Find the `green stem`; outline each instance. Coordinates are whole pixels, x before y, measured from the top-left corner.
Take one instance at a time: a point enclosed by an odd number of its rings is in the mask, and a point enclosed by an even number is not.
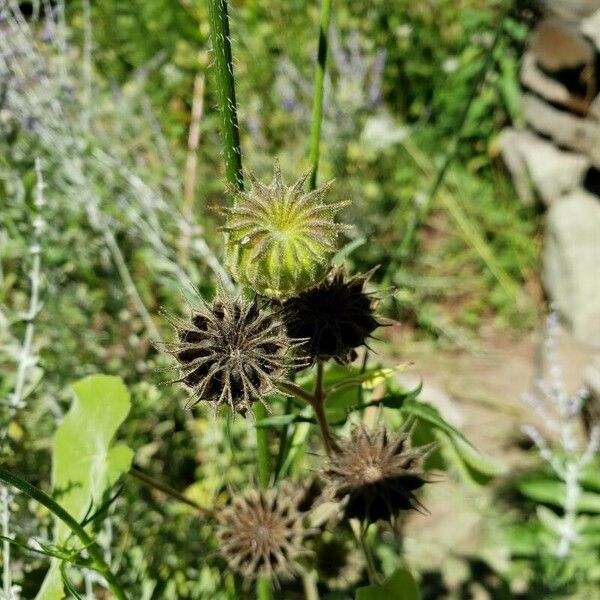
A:
[[[149,476],[135,468],[131,468],[128,474],[148,487],[155,489],[172,498],[193,508],[202,514],[206,516],[214,518],[215,514],[213,510],[204,507],[185,496],[170,486]]]
[[[329,428],[325,410],[325,397],[323,383],[323,378],[324,368],[323,363],[320,359],[317,363],[316,379],[312,405],[314,410],[315,416],[320,428],[327,455],[330,456],[334,447],[334,443]]]
[[[265,576],[260,576],[257,580],[256,588],[258,600],[271,600],[271,584],[269,579]]]
[[[369,578],[371,584],[375,584],[379,583],[379,577],[375,565],[372,553],[367,541],[366,536],[366,531],[360,535],[360,544],[364,554]]]
[[[277,386],[283,393],[295,396],[300,399],[303,400],[312,405],[314,402],[314,396],[309,392],[305,390],[296,384],[292,382],[283,380],[277,383]]]
[[[223,129],[222,134],[226,175],[228,182],[233,186],[239,189],[243,189],[244,185],[235,92],[235,87],[228,15],[227,8],[227,0],[209,0],[209,15],[212,41],[215,60],[215,70],[218,92],[218,100],[222,116]],[[256,427],[258,472],[261,489],[268,488],[270,481],[270,462],[267,430]],[[257,581],[257,597],[261,600],[271,600],[271,587],[269,579],[261,577]],[[258,401],[254,406],[254,413],[257,421],[266,417],[266,408]]]
[[[276,478],[278,481],[282,466],[289,450],[289,425],[285,425],[281,430],[279,438],[278,452],[274,470]],[[285,414],[291,414],[293,407],[293,399],[288,397],[286,400]]]
[[[0,466],[0,481],[12,486],[19,490],[26,495],[44,506],[66,525],[81,542],[93,560],[93,568],[105,578],[112,592],[118,600],[127,600],[127,596],[111,571],[109,565],[104,561],[102,550],[94,540],[90,537],[82,526],[63,508],[53,499],[42,491]]]
[[[486,52],[482,66],[475,78],[469,97],[463,108],[456,126],[454,135],[443,163],[436,176],[423,203],[415,208],[396,257],[389,264],[386,275],[393,278],[393,272],[399,263],[412,256],[416,246],[416,236],[430,211],[434,200],[447,174],[449,168],[457,156],[461,141],[470,111],[474,101],[478,96],[478,92],[480,85],[484,80],[492,64],[494,52],[501,37],[504,21],[504,12],[499,20],[492,43]]]
[[[317,61],[315,73],[314,86],[314,91],[311,126],[310,153],[309,158],[312,169],[309,184],[311,190],[316,189],[317,176],[320,154],[320,140],[323,112],[324,79],[325,75],[328,50],[328,36],[331,12],[332,0],[322,0],[320,19]]]
[[[360,546],[364,556],[369,580],[371,584],[376,584],[380,583],[380,579],[378,575],[373,556],[366,537],[367,533],[367,528],[362,527],[360,522],[356,519],[351,519],[350,522],[351,528]]]
[[[232,55],[227,4],[227,0],[209,0],[209,16],[213,50],[218,99],[222,120],[222,135],[226,176],[229,183],[239,189],[243,189],[243,177],[234,80]]]
[[[270,460],[268,438],[268,429],[256,427],[257,449],[258,473],[259,481],[261,489],[265,489],[269,487],[270,481]],[[261,402],[256,402],[254,405],[254,414],[257,422],[267,417],[267,410]]]

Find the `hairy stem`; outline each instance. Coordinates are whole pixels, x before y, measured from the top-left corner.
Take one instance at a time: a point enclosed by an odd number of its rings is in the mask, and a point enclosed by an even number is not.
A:
[[[311,190],[316,189],[317,177],[320,154],[320,141],[323,111],[324,82],[328,50],[328,36],[331,12],[332,0],[322,0],[319,30],[319,35],[317,61],[315,72],[313,104],[312,112],[311,127],[310,153],[309,158],[312,169],[309,184]]]
[[[79,523],[52,498],[31,484],[0,466],[0,481],[16,488],[30,498],[38,502],[44,506],[66,525],[81,542],[93,560],[92,567],[105,578],[112,592],[118,600],[127,600],[126,594],[103,557],[102,550],[98,544],[93,540]]]
[[[305,390],[296,384],[292,382],[286,380],[278,382],[277,386],[283,393],[291,395],[303,400],[312,405],[314,402],[314,396],[309,392]]]
[[[222,135],[226,177],[230,184],[240,189],[243,189],[243,176],[236,102],[231,45],[227,4],[227,0],[209,0],[209,17],[214,57],[215,73],[219,106],[222,118]]]
[[[215,63],[215,71],[218,94],[218,102],[222,117],[222,136],[226,176],[229,184],[239,189],[243,189],[244,185],[235,92],[235,86],[227,5],[227,0],[209,0],[209,16]],[[258,469],[261,488],[268,487],[270,479],[270,462],[268,442],[268,431],[256,427]],[[262,577],[257,580],[257,597],[261,600],[271,600],[271,587],[269,579]],[[254,413],[257,421],[266,417],[266,409],[258,401],[254,406]]]

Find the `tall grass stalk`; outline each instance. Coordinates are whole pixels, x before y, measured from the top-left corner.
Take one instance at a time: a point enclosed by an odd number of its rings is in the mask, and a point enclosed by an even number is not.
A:
[[[328,39],[332,4],[332,0],[322,0],[320,19],[318,44],[317,61],[315,71],[313,103],[311,125],[310,153],[309,158],[311,166],[311,175],[309,181],[309,186],[311,190],[316,189],[320,152],[320,142],[323,112],[324,84],[328,51]]]

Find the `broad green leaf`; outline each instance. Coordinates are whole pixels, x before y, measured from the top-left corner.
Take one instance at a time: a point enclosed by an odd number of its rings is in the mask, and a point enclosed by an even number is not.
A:
[[[413,577],[409,571],[405,569],[399,569],[380,585],[372,585],[357,589],[355,600],[421,600],[421,595],[419,589]]]
[[[535,501],[562,507],[565,501],[565,483],[551,479],[523,479],[517,486],[520,492],[525,496]],[[600,513],[600,494],[592,492],[585,491],[580,494],[577,506],[578,511]]]
[[[128,414],[130,407],[129,393],[120,378],[101,375],[95,375],[84,378],[73,385],[75,398],[67,415],[55,434],[53,450],[53,484],[55,498],[79,523],[101,505],[104,492],[114,484],[120,476],[130,468],[134,452],[124,445],[111,445],[117,430]],[[59,562],[54,561],[35,600],[59,600],[64,598],[63,582]],[[70,531],[60,520],[55,523],[54,543],[58,545],[66,543],[70,538]]]

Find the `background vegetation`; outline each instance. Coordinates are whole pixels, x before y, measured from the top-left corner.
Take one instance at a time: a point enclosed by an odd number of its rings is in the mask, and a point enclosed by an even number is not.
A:
[[[134,450],[136,466],[205,506],[222,505],[228,486],[242,486],[253,476],[254,460],[246,422],[200,409],[184,412],[185,393],[166,383],[168,362],[151,342],[173,335],[159,312],[182,313],[193,285],[209,296],[218,278],[229,281],[220,263],[219,208],[223,203],[223,173],[206,4],[201,0],[104,0],[90,3],[19,3],[23,16],[17,27],[0,20],[0,398],[11,398],[24,356],[29,363],[20,405],[1,404],[2,462],[42,489],[49,488],[52,435],[73,401],[69,385],[80,377],[99,372],[122,377],[131,393],[131,411],[119,430],[119,438]],[[542,309],[537,275],[539,215],[519,202],[497,157],[496,138],[504,124],[519,121],[518,61],[535,11],[533,7],[485,0],[440,0],[433,2],[357,0],[335,3],[327,80],[320,180],[336,177],[332,200],[353,199],[344,221],[356,224],[346,238],[343,257],[358,271],[380,265],[374,280],[389,290],[383,310],[417,335],[453,346],[472,347],[484,325],[522,332],[537,322]],[[246,167],[267,178],[277,156],[290,180],[308,166],[308,136],[319,5],[305,0],[236,0],[230,6],[241,134]],[[126,476],[121,493],[98,528],[133,598],[233,598],[236,582],[224,572],[210,527],[193,509],[151,491]],[[23,538],[52,539],[50,514],[20,494],[11,499],[11,526]],[[34,598],[47,569],[47,559],[14,548],[11,564],[23,598]],[[489,465],[471,464],[449,452],[433,459],[459,481],[463,470],[483,486],[499,471]],[[188,141],[194,101],[203,96],[193,195],[185,199],[190,180]],[[512,570],[498,574],[497,597],[537,598],[532,566],[519,592],[509,592]],[[400,548],[391,537],[378,554],[386,573],[392,572]],[[423,589],[423,598],[468,597],[444,595],[434,578]],[[424,217],[412,246],[403,245],[416,214]],[[36,158],[43,174],[43,204],[37,201]],[[589,563],[576,567],[584,586],[591,580]],[[436,187],[436,175],[452,157],[443,185]],[[323,598],[350,598],[346,592],[326,589]],[[31,310],[32,285],[39,286],[40,303]],[[303,597],[292,585],[284,597]],[[42,266],[34,270],[39,244]],[[29,323],[33,333],[30,348],[26,342]],[[311,462],[309,451],[294,460]]]

